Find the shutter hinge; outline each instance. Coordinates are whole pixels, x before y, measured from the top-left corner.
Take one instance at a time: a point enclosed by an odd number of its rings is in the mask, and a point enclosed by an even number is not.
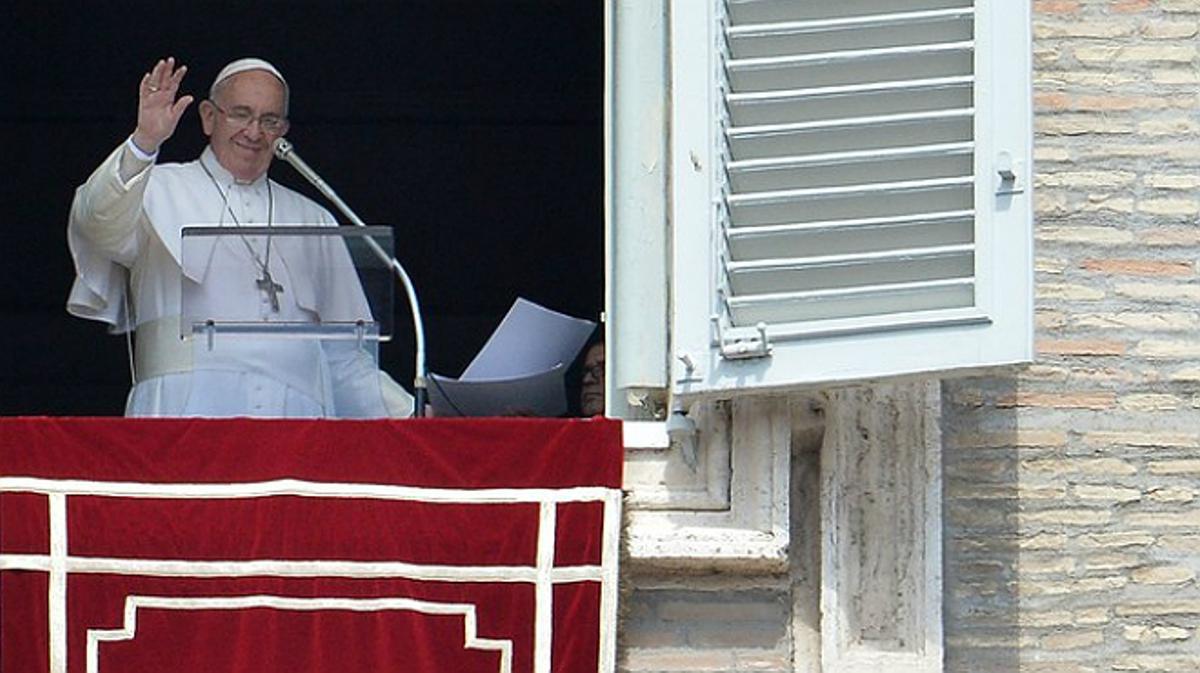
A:
[[[738,330],[736,334],[732,334],[733,330],[722,329],[718,316],[713,315],[712,320],[717,333],[721,356],[726,359],[735,360],[769,357],[772,349],[767,332],[767,324],[760,321],[753,330]],[[727,335],[732,336],[727,341]]]

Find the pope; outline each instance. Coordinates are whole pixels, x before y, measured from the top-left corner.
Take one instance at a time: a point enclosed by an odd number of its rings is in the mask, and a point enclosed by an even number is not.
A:
[[[77,274],[66,305],[72,315],[105,322],[115,331],[136,334],[130,365],[133,383],[126,405],[127,416],[381,417],[410,415],[413,399],[359,347],[329,340],[220,337],[220,347],[202,348],[203,339],[181,339],[183,301],[226,315],[267,322],[316,324],[370,312],[355,274],[330,272],[323,261],[347,256],[328,242],[300,246],[286,237],[287,225],[338,226],[334,217],[317,203],[267,178],[275,140],[289,131],[289,87],[278,68],[258,57],[235,60],[220,71],[197,108],[208,145],[196,160],[185,163],[157,163],[159,148],[172,137],[195,97],[179,93],[188,68],[167,57],[157,62],[139,81],[136,128],[75,192],[68,223],[68,242]],[[197,238],[199,254],[183,254],[182,228],[199,226],[226,227],[230,235]],[[252,226],[267,235],[242,234],[239,228]]]

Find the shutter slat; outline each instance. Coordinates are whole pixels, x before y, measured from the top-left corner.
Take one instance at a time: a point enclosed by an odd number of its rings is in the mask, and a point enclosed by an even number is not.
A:
[[[954,42],[854,50],[801,54],[792,54],[776,56],[736,59],[730,59],[725,66],[732,72],[766,69],[787,68],[804,65],[819,65],[843,62],[853,62],[858,63],[891,59],[899,57],[927,56],[951,53],[968,54],[973,51],[973,41],[957,41]]]
[[[806,90],[766,91],[731,95],[728,100],[733,127],[749,127],[785,123],[797,123],[856,116],[864,109],[875,110],[877,115],[911,114],[946,109],[971,109],[974,84],[971,77],[953,77],[915,81],[874,83],[841,87],[828,87]]]
[[[897,250],[876,251],[859,253],[770,259],[738,262],[732,262],[727,266],[732,273],[752,271],[802,270],[878,262],[905,262],[952,257],[958,257],[964,254],[972,254],[975,246],[968,244]]]
[[[895,250],[805,258],[753,260],[729,266],[729,284],[735,295],[743,296],[856,287],[884,283],[898,283],[971,278],[973,270],[974,245],[966,244],[954,246],[941,246],[925,249]]]
[[[750,239],[766,236],[777,236],[783,234],[829,233],[840,233],[845,230],[874,229],[890,227],[901,227],[955,220],[969,220],[974,218],[974,212],[970,210],[919,213],[905,216],[892,216],[843,220],[836,220],[770,225],[734,227],[729,234],[731,239]]]
[[[840,0],[836,2],[753,0],[731,0],[728,4],[728,11],[733,25],[750,25],[758,23],[774,23],[794,21],[815,21],[876,15],[959,8],[969,8],[973,6],[973,0]]]
[[[770,23],[731,27],[726,34],[732,57],[736,59],[777,56],[783,54],[809,54],[871,48],[909,46],[923,44],[969,41],[972,37],[971,12],[958,9],[900,14],[862,16],[831,20]]]
[[[727,97],[731,104],[736,104],[765,102],[798,101],[875,93],[898,92],[924,92],[946,88],[956,88],[972,85],[974,78],[968,75],[960,76],[911,80],[883,81],[841,86],[833,86],[774,91],[732,93]]]
[[[974,293],[974,282],[972,278],[956,278],[942,280],[889,284],[855,288],[842,288],[746,296],[729,299],[730,308],[738,324],[751,325],[759,322],[782,323],[882,315],[898,312],[925,311],[961,307]]]
[[[730,183],[736,193],[743,194],[759,194],[791,189],[796,183],[823,189],[894,183],[897,177],[905,177],[910,182],[957,178],[971,178],[973,169],[971,153],[953,154],[939,154],[899,159],[886,159],[827,165],[784,167],[772,170],[738,171],[730,174]]]
[[[946,279],[888,284],[881,284],[849,288],[835,288],[816,290],[773,293],[743,296],[731,299],[731,304],[741,307],[747,307],[773,302],[795,302],[845,300],[861,297],[897,296],[902,294],[915,293],[932,288],[959,288],[971,285],[974,280],[967,278]]]
[[[728,199],[731,206],[766,204],[785,202],[792,203],[799,201],[829,197],[861,197],[902,193],[939,190],[948,187],[973,186],[973,176],[968,175],[958,177],[848,185],[822,188],[801,188],[731,195]]]
[[[960,142],[910,147],[904,147],[831,153],[803,156],[790,156],[732,161],[728,163],[728,169],[732,172],[748,172],[809,166],[835,166],[886,160],[913,159],[935,157],[956,156],[973,153],[973,142]]]
[[[743,128],[732,130],[729,138],[734,160],[841,152],[960,142],[972,139],[973,115],[965,112],[960,114],[916,114],[881,119],[876,117],[876,123],[848,124],[829,123],[820,125],[805,124],[788,127],[779,125],[747,131]]]
[[[969,19],[974,15],[974,9],[969,7],[934,10],[918,11],[800,21],[788,21],[765,23],[754,23],[730,27],[726,33],[731,36],[767,36],[771,35],[847,30],[875,27],[891,27],[915,23],[925,23],[940,21]]]
[[[938,53],[910,52],[879,60],[869,59],[797,64],[788,67],[758,68],[729,71],[728,76],[734,93],[745,93],[807,88],[860,85],[900,79],[926,79],[963,76],[972,71],[973,51],[954,51]]]
[[[974,112],[972,108],[958,109],[860,117],[803,122],[774,124],[731,128],[728,133],[731,140],[750,139],[757,137],[790,134],[855,130],[860,127],[877,128],[883,126],[893,126],[958,119],[972,119]]]
[[[815,254],[847,254],[897,249],[906,245],[930,247],[940,244],[967,244],[973,240],[974,211],[969,210],[928,212],[911,215],[831,221],[736,227],[729,231],[728,244],[733,259],[750,260],[778,257],[798,257]]]
[[[748,204],[744,203],[730,207],[731,217],[730,228],[825,220],[847,220],[893,216],[903,216],[932,211],[953,211],[973,208],[972,191],[956,184],[938,189],[892,193],[880,196],[886,198],[864,198],[859,194],[853,194],[824,198],[817,202],[813,200],[781,200],[776,202]]]

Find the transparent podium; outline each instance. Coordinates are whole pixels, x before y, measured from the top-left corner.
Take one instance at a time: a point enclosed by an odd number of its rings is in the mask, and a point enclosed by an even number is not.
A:
[[[348,227],[291,225],[264,227],[189,227],[182,230],[181,337],[190,349],[195,370],[241,372],[300,401],[287,403],[301,410],[283,415],[365,418],[397,416],[394,382],[379,370],[379,344],[392,338],[394,281],[388,261],[393,246],[390,226]]]

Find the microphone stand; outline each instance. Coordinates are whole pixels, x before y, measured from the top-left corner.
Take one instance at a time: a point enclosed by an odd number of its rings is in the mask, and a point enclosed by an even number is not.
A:
[[[368,246],[385,264],[392,268],[401,281],[407,296],[413,319],[416,346],[414,388],[414,417],[424,417],[428,401],[424,327],[418,300],[414,286],[407,272],[396,258],[390,255],[370,236],[364,238]],[[356,226],[367,227],[366,223],[348,206],[324,180],[295,153],[292,143],[281,136],[274,141],[274,152],[277,157],[289,163],[309,182],[328,199]]]

